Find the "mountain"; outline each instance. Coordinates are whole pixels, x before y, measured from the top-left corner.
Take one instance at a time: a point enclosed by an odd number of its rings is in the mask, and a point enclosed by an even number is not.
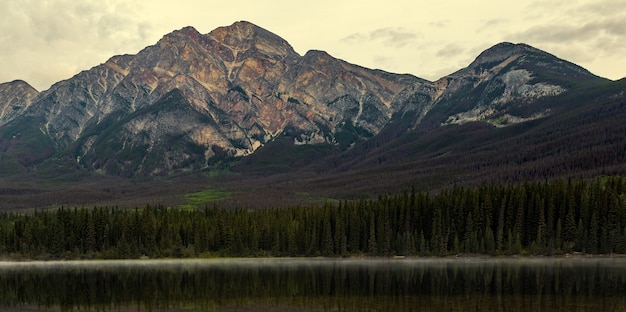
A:
[[[285,40],[249,22],[238,22],[203,35],[189,27],[170,33],[153,45],[134,55],[117,56],[100,65],[54,85],[37,97],[23,118],[35,120],[44,135],[52,140],[50,148],[59,153],[74,156],[87,168],[129,176],[166,174],[178,169],[195,169],[204,167],[209,159],[216,156],[246,156],[281,135],[288,135],[298,144],[326,143],[347,146],[361,139],[375,135],[398,113],[412,110],[419,111],[435,92],[432,83],[409,75],[399,75],[364,68],[338,60],[321,51],[309,51],[303,56],[298,55]],[[172,104],[174,97],[177,102],[175,111],[188,113],[161,112],[157,107]],[[17,120],[4,129],[12,129],[23,121]],[[16,131],[4,130],[5,137]],[[105,151],[116,150],[113,155]]]
[[[19,173],[23,163],[30,163],[47,159],[51,156],[50,140],[41,134],[38,129],[40,122],[32,122],[33,120],[26,116],[31,106],[37,99],[39,92],[26,82],[17,79],[16,81],[0,84],[0,176]],[[30,136],[34,132],[34,139]]]
[[[486,120],[444,124],[448,118],[436,111],[439,107],[433,108],[421,124],[409,131],[399,131],[390,127],[382,131],[378,136],[355,145],[352,149],[326,157],[313,168],[318,176],[308,176],[300,186],[312,190],[320,190],[319,194],[330,197],[344,197],[348,194],[357,198],[363,194],[376,194],[397,192],[398,186],[411,187],[424,190],[436,190],[446,187],[504,184],[562,178],[567,179],[591,179],[604,176],[623,175],[626,169],[626,79],[615,81],[593,78],[558,95],[537,100],[534,107],[540,107],[538,103],[552,108],[547,116],[521,122],[495,126]],[[531,103],[523,103],[531,107]]]
[[[14,118],[21,115],[30,105],[39,92],[27,83],[20,80],[16,80],[14,81],[0,84],[0,126],[9,122]]]
[[[348,150],[318,156],[320,150],[299,150],[284,144],[267,146],[233,166],[236,172],[266,176],[272,172],[298,172],[285,175],[282,179],[272,178],[265,187],[267,193],[277,189],[295,193],[304,191],[314,197],[359,198],[367,194],[397,193],[399,188],[415,187],[422,190],[435,190],[456,185],[475,185],[513,183],[560,178],[592,178],[604,175],[620,175],[626,172],[626,97],[626,79],[614,81],[599,77],[576,65],[524,44],[501,43],[483,52],[467,67],[434,82],[437,92],[420,115],[408,114],[390,123],[374,137],[357,143]],[[304,159],[308,166],[302,165],[298,158]],[[316,157],[316,162],[305,157]]]
[[[175,31],[133,55],[119,55],[39,93],[22,81],[0,84],[0,177],[36,176],[45,180],[67,176],[67,181],[80,177],[154,177],[227,168],[239,174],[219,180],[223,187],[247,185],[258,191],[282,183],[286,192],[319,191],[319,196],[339,196],[349,188],[353,194],[388,191],[399,186],[414,185],[434,187],[452,183],[488,181],[503,182],[581,174],[619,173],[626,148],[619,136],[623,127],[624,80],[614,81],[599,77],[579,66],[525,44],[499,43],[480,54],[470,65],[433,82],[406,74],[396,74],[353,65],[316,49],[299,56],[284,39],[249,22],[239,22],[202,34],[190,26]]]
[[[500,43],[483,52],[467,67],[436,81],[440,95],[437,102],[437,111],[444,119],[443,124],[460,124],[472,121],[484,121],[499,127],[540,118],[551,114],[550,98],[562,94],[583,84],[589,84],[608,81],[594,75],[583,68],[525,44]]]

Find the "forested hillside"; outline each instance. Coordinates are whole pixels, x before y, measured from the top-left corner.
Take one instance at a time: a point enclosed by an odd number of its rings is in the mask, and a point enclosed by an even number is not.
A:
[[[216,206],[199,209],[179,209],[146,206],[132,210],[107,207],[79,208],[39,211],[32,214],[4,213],[0,214],[0,255],[14,259],[26,258],[47,259],[166,257],[255,256],[387,256],[398,255],[413,256],[471,254],[507,255],[526,254],[549,255],[575,252],[590,253],[626,253],[626,179],[619,177],[597,179],[592,182],[555,180],[547,182],[502,186],[486,186],[471,188],[454,187],[435,194],[413,191],[394,196],[379,196],[377,200],[362,200],[328,203],[319,207],[300,206],[283,209],[224,209]]]

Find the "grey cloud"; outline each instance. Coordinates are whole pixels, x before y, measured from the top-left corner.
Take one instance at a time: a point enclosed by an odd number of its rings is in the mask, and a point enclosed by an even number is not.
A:
[[[593,3],[587,4],[577,8],[576,9],[577,12],[581,12],[589,14],[598,15],[602,16],[613,15],[617,12],[622,12],[626,6],[626,0],[604,0],[602,1],[596,1]]]
[[[510,22],[508,19],[498,18],[495,19],[487,20],[482,26],[478,28],[478,31],[481,32],[487,30],[497,29]]]
[[[609,34],[614,35],[620,37],[626,37],[626,15],[621,15],[623,16],[616,17],[596,24],[597,28],[603,30]]]
[[[368,36],[361,33],[355,33],[341,39],[341,40],[346,43],[355,43],[364,41],[368,39]]]
[[[508,22],[509,20],[501,18],[495,18],[497,19],[492,19],[487,21],[484,23],[484,27],[491,27],[500,25]]]
[[[447,27],[449,22],[448,20],[439,20],[441,21],[433,22],[429,23],[428,25],[432,27],[441,28]]]
[[[139,12],[140,4],[123,0],[83,0],[79,1],[69,0],[42,1],[38,0],[1,0],[0,5],[0,12],[7,12],[0,21],[0,66],[3,70],[0,74],[0,82],[16,79],[24,79],[40,90],[44,89],[54,82],[51,77],[63,77],[98,64],[114,54],[122,53],[132,53],[146,45],[145,40],[151,25],[142,21]],[[47,51],[44,53],[33,53],[33,51]]]
[[[448,44],[438,51],[437,50],[436,56],[446,58],[461,55],[465,53],[463,47],[455,43],[450,43],[452,44]]]
[[[36,40],[42,40],[50,44],[62,41],[74,41],[86,39],[102,39],[108,37],[117,32],[127,31],[129,26],[135,23],[136,15],[130,7],[120,6],[124,2],[120,0],[104,1],[89,1],[59,0],[51,2],[47,1],[21,0],[2,0],[9,1],[4,3],[3,11],[11,13],[3,17],[2,31],[6,31],[10,27],[13,38],[29,34],[30,41],[37,45],[41,44]],[[93,37],[98,34],[98,38]]]
[[[375,55],[373,58],[373,62],[377,68],[384,68],[388,70],[391,70],[393,65],[393,58],[392,58],[388,56],[379,55]]]
[[[355,33],[342,39],[343,42],[348,43],[358,43],[368,41],[374,41],[381,40],[384,44],[395,47],[402,47],[406,45],[415,40],[419,35],[415,33],[401,28],[381,28],[375,30],[368,33]]]
[[[152,31],[152,25],[149,23],[145,22],[141,22],[137,24],[137,33],[141,41],[147,40]]]
[[[124,18],[122,17],[110,15],[104,15],[98,18],[97,25],[98,34],[103,37],[109,37],[114,34],[120,31],[125,23]]]
[[[585,41],[607,35],[626,39],[626,16],[617,16],[612,18],[608,18],[581,24],[557,25],[540,25],[534,26],[523,31],[512,35],[515,40],[528,41],[554,43],[558,43],[578,41]]]
[[[585,29],[577,25],[537,25],[539,26],[534,26],[523,31],[512,35],[511,37],[515,40],[526,42],[546,42],[553,43],[587,39],[594,35],[593,33],[589,28]]]
[[[531,26],[518,32],[509,34],[506,39],[531,44],[554,53],[558,56],[574,62],[584,66],[598,65],[610,59],[620,60],[626,52],[626,14],[623,9],[626,5],[626,1],[602,1],[585,5],[574,5],[567,9],[567,18],[555,19]]]
[[[374,31],[370,33],[370,37],[375,40],[381,39],[387,44],[396,46],[400,46],[400,47],[405,45],[411,41],[417,38],[417,34],[401,29],[387,28],[383,28]]]
[[[557,0],[549,2],[538,2],[528,7],[530,12],[544,15],[548,12],[558,10],[567,22],[566,23],[559,19],[550,19],[550,24],[546,23],[532,26],[523,31],[513,34],[513,37],[520,40],[535,40],[541,42],[551,43],[560,42],[585,41],[605,35],[617,36],[622,38],[626,36],[626,15],[623,8],[626,7],[626,0],[598,0],[591,3],[586,2],[582,5],[575,1]],[[526,19],[530,21],[535,20],[527,15]]]

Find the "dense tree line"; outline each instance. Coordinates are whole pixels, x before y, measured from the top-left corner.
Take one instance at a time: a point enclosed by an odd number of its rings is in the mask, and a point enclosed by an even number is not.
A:
[[[547,254],[573,252],[594,253],[626,253],[626,178],[610,177],[590,181],[554,181],[504,186],[485,186],[474,188],[453,187],[435,194],[411,191],[392,196],[379,196],[375,201],[366,199],[328,203],[320,207],[301,206],[279,209],[224,209],[216,206],[190,210],[147,206],[131,210],[107,207],[83,208],[63,208],[56,210],[37,211],[31,214],[0,213],[0,254],[10,257],[49,258],[109,258],[225,256],[346,256],[363,255],[380,256],[403,255],[502,254]]]

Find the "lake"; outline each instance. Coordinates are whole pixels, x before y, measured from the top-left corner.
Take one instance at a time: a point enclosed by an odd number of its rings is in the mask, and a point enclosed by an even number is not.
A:
[[[460,258],[372,259],[237,259],[102,261],[16,262],[0,262],[0,310],[5,311],[274,311],[597,311],[626,311],[626,258]]]

